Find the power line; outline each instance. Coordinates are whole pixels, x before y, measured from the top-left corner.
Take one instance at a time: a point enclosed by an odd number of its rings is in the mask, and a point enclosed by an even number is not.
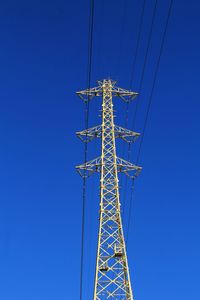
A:
[[[117,70],[119,75],[120,74],[119,70],[121,69],[121,64],[122,48],[123,43],[124,45],[123,41],[124,39],[125,23],[127,11],[127,7],[128,1],[126,0],[127,1],[122,0],[123,7],[122,10],[122,17],[121,24],[122,24],[119,36],[119,48],[118,46],[119,50],[119,54],[115,64],[117,69],[116,72]],[[117,75],[117,77],[116,80],[118,77]]]
[[[171,13],[173,4],[173,0],[171,0],[170,3],[170,5],[168,11],[166,23],[162,39],[161,44],[161,45],[157,62],[153,80],[153,83],[150,95],[147,109],[144,126],[142,131],[141,140],[139,145],[139,149],[137,157],[136,163],[138,163],[140,157],[142,144],[143,144],[144,136],[146,129],[147,124],[150,110],[152,102],[156,82],[160,64],[162,53],[163,53],[164,45],[165,40],[168,26]]]
[[[154,24],[155,20],[156,12],[158,1],[159,0],[156,0],[154,6],[153,12],[152,19],[150,27],[150,30],[148,38],[147,46],[145,54],[145,57],[142,69],[141,80],[140,78],[139,88],[138,93],[139,91],[139,96],[137,100],[136,106],[133,119],[132,129],[134,129],[135,125],[136,117],[139,105],[140,94],[143,84],[144,80],[144,76],[147,64],[147,60],[150,48],[151,41],[152,37]]]
[[[128,243],[129,232],[130,226],[131,217],[131,213],[129,213],[128,218],[127,228],[126,237],[126,247]],[[129,210],[132,211],[133,199],[134,183],[134,179],[132,179],[131,190],[131,194],[130,203]]]
[[[83,288],[83,271],[84,251],[84,247],[85,225],[85,217],[86,195],[86,173],[84,172],[83,180],[82,193],[82,226],[81,239],[80,270],[80,300],[82,300]],[[92,61],[93,39],[94,16],[94,0],[90,0],[90,13],[89,22],[88,43],[88,53],[87,72],[86,85],[89,90],[91,83],[91,79]],[[89,119],[89,96],[88,94],[87,101],[85,101],[85,109],[84,113],[85,117],[85,129],[88,129]],[[84,144],[84,163],[88,162],[87,161],[88,146],[87,143],[87,138],[86,136],[86,141]]]
[[[131,89],[133,82],[136,64],[136,62],[138,54],[139,46],[141,38],[142,27],[143,23],[144,13],[146,4],[146,0],[143,0],[142,8],[140,16],[139,28],[137,38],[135,52],[134,58],[133,60],[132,69],[130,81],[130,89]]]
[[[138,55],[139,46],[141,38],[142,28],[144,15],[146,3],[146,0],[143,0],[141,12],[139,20],[138,32],[137,35],[136,44],[134,53],[134,57],[132,65],[132,69],[130,81],[130,89],[131,89],[133,82],[133,81],[135,70],[136,63]],[[124,215],[125,207],[125,203],[127,188],[127,178],[126,176],[125,181],[124,196],[122,199],[122,212]],[[129,115],[129,103],[128,101],[126,105],[125,118],[125,127],[126,129],[128,125]],[[128,151],[127,160],[131,159],[130,158],[131,152],[131,143],[129,143],[128,146]],[[124,153],[124,146],[123,148],[123,155]]]
[[[151,106],[157,78],[160,64],[161,58],[163,53],[164,45],[166,37],[169,21],[171,14],[174,0],[171,0],[170,3],[168,10],[166,22],[163,34],[161,41],[161,44],[158,57],[154,74],[152,87],[151,90],[149,99],[148,104],[145,120],[144,125],[142,132],[142,135],[141,140],[139,145],[139,149],[136,161],[136,165],[139,161],[139,159],[141,154],[141,150],[144,138],[144,136],[146,129],[149,116],[149,114]],[[131,203],[133,200],[134,182],[134,180],[132,184],[131,197]],[[127,232],[127,243],[128,241],[129,229],[130,225],[130,221],[129,222]],[[132,211],[130,209],[129,211],[129,215],[128,220],[132,220],[131,219],[131,215]]]
[[[147,60],[150,48],[150,46],[152,38],[153,30],[155,19],[158,1],[159,0],[156,0],[154,4],[153,12],[151,22],[150,29],[148,37],[144,60],[142,70],[139,86],[139,96],[136,105],[134,113],[132,128],[132,130],[134,130],[136,117],[139,105],[139,99],[141,90],[143,85],[145,72],[147,65]],[[141,38],[142,27],[143,19],[145,8],[146,1],[144,0],[143,3],[141,17],[137,42],[136,51],[134,62],[132,69],[130,84],[130,90],[131,88],[133,83],[133,79],[134,71],[136,63],[136,59],[139,47],[139,43]],[[129,143],[128,148],[128,157],[127,159],[129,160],[131,156],[131,143]],[[125,190],[124,203],[124,208],[125,206],[125,202],[127,186],[127,177],[125,180],[125,187],[124,192]],[[127,122],[128,123],[129,106],[127,106],[126,112],[126,116]],[[130,224],[130,221],[128,216],[128,224]],[[126,230],[129,230],[129,226],[128,229]]]

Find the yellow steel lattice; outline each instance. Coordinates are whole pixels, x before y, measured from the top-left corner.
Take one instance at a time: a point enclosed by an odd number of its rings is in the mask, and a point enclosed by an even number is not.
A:
[[[118,178],[118,172],[123,172],[133,177],[137,176],[141,170],[141,168],[116,156],[115,138],[119,137],[129,142],[134,142],[139,134],[115,125],[113,113],[113,104],[112,99],[114,95],[120,97],[127,102],[135,98],[137,93],[122,89],[115,86],[116,83],[109,79],[109,80],[98,81],[98,87],[76,93],[84,100],[88,101],[95,96],[101,96],[103,100],[102,103],[102,124],[98,126],[76,133],[85,143],[97,137],[102,139],[102,151],[101,156],[91,161],[77,167],[77,169],[81,175],[87,176],[96,171],[100,172],[101,176],[100,183],[101,192],[100,207],[100,218],[97,256],[94,295],[94,300],[103,300],[107,299],[116,300],[133,300],[126,250],[122,225],[120,206]]]

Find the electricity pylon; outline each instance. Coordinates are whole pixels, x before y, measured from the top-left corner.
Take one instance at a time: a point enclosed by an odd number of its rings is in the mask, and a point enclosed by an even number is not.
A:
[[[134,142],[140,134],[115,125],[114,121],[112,96],[117,96],[121,98],[125,101],[130,101],[136,97],[138,94],[115,86],[116,82],[109,80],[98,81],[97,87],[84,90],[76,93],[85,101],[90,101],[93,97],[98,96],[102,97],[102,124],[98,126],[77,132],[78,137],[85,142],[91,141],[95,137],[102,139],[101,157],[92,160],[76,167],[81,176],[88,176],[95,171],[100,172],[101,177],[100,182],[100,219],[98,241],[94,295],[94,300],[103,300],[107,299],[116,300],[133,300],[126,250],[120,210],[119,187],[118,172],[122,172],[131,177],[136,177],[141,170],[141,168],[116,156],[116,151],[115,138],[121,138],[129,142]]]

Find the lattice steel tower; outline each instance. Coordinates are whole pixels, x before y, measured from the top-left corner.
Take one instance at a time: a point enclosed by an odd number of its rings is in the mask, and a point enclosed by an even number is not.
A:
[[[77,133],[77,134],[85,143],[96,137],[101,138],[102,142],[101,156],[93,160],[76,167],[79,172],[82,176],[88,176],[95,171],[100,172],[101,177],[100,182],[100,218],[96,267],[96,272],[94,292],[94,300],[103,300],[107,299],[114,300],[133,300],[127,257],[124,237],[121,217],[120,206],[118,178],[118,172],[123,172],[132,177],[136,177],[139,173],[141,168],[116,156],[116,151],[115,138],[121,138],[128,142],[135,141],[139,134],[115,125],[114,121],[112,96],[117,96],[121,98],[125,101],[129,101],[137,96],[137,93],[126,90],[116,87],[116,82],[109,80],[98,81],[98,87],[93,88],[78,92],[76,93],[85,101],[89,101],[96,96],[102,96],[102,124]]]

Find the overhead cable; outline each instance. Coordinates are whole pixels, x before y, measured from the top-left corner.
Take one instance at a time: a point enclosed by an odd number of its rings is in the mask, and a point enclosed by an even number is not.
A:
[[[145,71],[147,66],[147,60],[150,48],[151,40],[152,40],[153,30],[155,19],[158,1],[159,0],[156,0],[154,4],[153,12],[151,22],[150,29],[148,37],[146,50],[145,53],[144,61],[143,63],[141,76],[139,84],[139,94],[136,105],[134,113],[132,126],[132,130],[134,130],[136,117],[139,105],[139,100],[140,94],[143,84]],[[130,90],[133,84],[133,83],[135,68],[137,55],[139,48],[139,44],[140,42],[142,29],[143,19],[145,9],[146,1],[144,0],[143,3],[141,16],[137,41],[136,46],[136,51],[132,68],[130,83]],[[131,143],[129,143],[128,146],[128,155],[127,159],[129,162],[131,155]],[[129,107],[129,105],[127,105],[126,110],[126,123],[128,123]],[[125,180],[125,193],[124,200],[125,201],[126,196],[127,184],[127,177]],[[129,231],[130,217],[128,216],[127,232]],[[131,189],[131,194],[133,191],[133,186]],[[133,205],[131,204],[131,202],[129,206]],[[130,214],[130,209],[129,211],[129,216]],[[125,206],[125,202],[124,202],[124,206]]]
[[[141,151],[144,139],[145,132],[147,127],[148,120],[151,106],[154,92],[155,90],[155,86],[157,79],[160,63],[164,48],[167,31],[171,14],[174,0],[170,0],[170,4],[168,10],[166,21],[164,29],[163,36],[162,34],[161,44],[157,61],[153,78],[153,82],[152,86],[148,103],[147,111],[146,113],[145,120],[142,132],[141,139],[139,146],[138,154],[137,155],[136,164],[138,163],[141,155]],[[130,209],[129,208],[128,222],[127,235],[126,239],[126,244],[128,243],[128,239],[130,223],[132,210]],[[131,202],[133,201],[134,184],[134,180],[132,183],[131,196]],[[133,205],[130,203],[131,207]]]
[[[84,171],[83,181],[82,192],[82,225],[81,238],[81,242],[80,273],[80,300],[84,299],[83,298],[83,274],[84,252],[84,248],[85,226],[85,217],[86,195],[86,171]],[[89,22],[88,43],[88,53],[87,72],[86,85],[89,90],[91,83],[92,60],[93,44],[93,39],[94,17],[94,0],[90,0],[90,13]],[[85,109],[84,113],[85,117],[85,129],[88,129],[89,119],[89,95],[87,101],[85,101]],[[88,147],[87,143],[88,142],[84,143],[84,163],[88,162],[87,161]]]

